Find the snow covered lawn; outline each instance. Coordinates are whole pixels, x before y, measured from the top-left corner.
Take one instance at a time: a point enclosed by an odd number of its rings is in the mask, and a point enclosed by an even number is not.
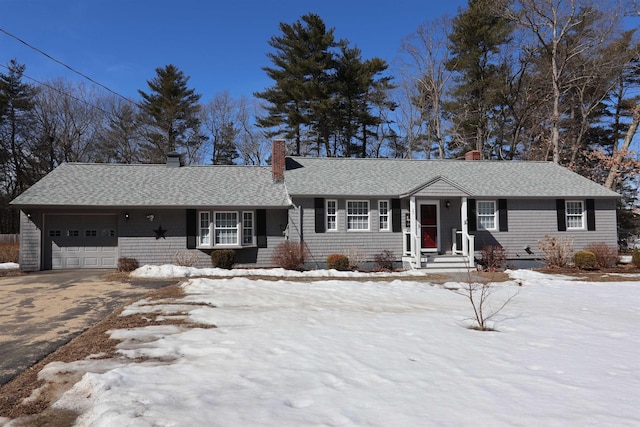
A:
[[[56,403],[57,407],[82,411],[78,426],[227,426],[370,425],[374,426],[461,425],[496,426],[640,425],[640,282],[589,283],[522,270],[510,273],[515,281],[497,284],[496,302],[518,291],[518,295],[498,317],[497,332],[479,332],[465,328],[472,313],[468,301],[451,290],[461,284],[431,285],[427,283],[395,280],[358,282],[343,278],[304,283],[291,279],[276,281],[252,280],[247,278],[191,279],[184,284],[186,298],[159,306],[143,301],[131,305],[124,314],[146,312],[150,317],[187,311],[192,321],[217,325],[216,329],[184,329],[174,326],[152,326],[135,330],[113,330],[112,337],[121,340],[120,352],[130,358],[147,357],[144,362],[86,361],[48,367],[42,375],[81,368],[90,371]],[[189,301],[209,304],[189,305]]]

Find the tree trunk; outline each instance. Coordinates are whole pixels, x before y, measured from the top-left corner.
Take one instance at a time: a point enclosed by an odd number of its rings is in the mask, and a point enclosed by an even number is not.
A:
[[[627,131],[621,147],[614,156],[614,161],[604,185],[607,188],[614,190],[615,184],[615,180],[618,170],[618,165],[622,160],[628,149],[640,123],[640,104],[637,104],[633,110],[633,119]]]

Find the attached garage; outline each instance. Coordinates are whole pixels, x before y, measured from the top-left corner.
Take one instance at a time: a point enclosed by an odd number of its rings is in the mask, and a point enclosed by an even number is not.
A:
[[[101,214],[46,214],[44,221],[45,225],[44,242],[44,269],[108,268],[116,268],[118,257],[117,216]]]

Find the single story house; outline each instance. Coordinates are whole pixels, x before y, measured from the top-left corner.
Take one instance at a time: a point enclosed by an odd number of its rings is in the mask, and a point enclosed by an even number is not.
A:
[[[423,160],[285,157],[285,141],[274,140],[271,166],[182,166],[177,152],[169,155],[166,165],[145,165],[64,163],[11,202],[20,212],[20,263],[22,271],[74,268],[115,268],[120,257],[136,258],[141,265],[173,263],[177,253],[190,252],[199,256],[198,266],[210,266],[210,251],[230,248],[236,250],[237,267],[270,267],[275,248],[286,240],[305,243],[310,267],[323,267],[329,253],[356,253],[367,262],[387,249],[404,268],[463,268],[474,266],[484,245],[499,245],[506,251],[510,265],[531,267],[543,257],[537,243],[546,235],[572,238],[575,250],[598,241],[616,247],[616,205],[619,195],[552,162],[480,161],[477,152],[469,152],[466,160]]]

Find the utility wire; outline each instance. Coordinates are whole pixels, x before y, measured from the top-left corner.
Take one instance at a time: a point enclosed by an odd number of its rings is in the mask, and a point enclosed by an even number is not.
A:
[[[87,101],[79,98],[56,87],[40,81],[23,73],[21,76],[30,80],[42,86],[46,87],[63,95],[67,96],[88,106],[99,110],[108,115],[112,114],[111,113],[102,108]],[[4,64],[0,64],[0,66],[10,71],[10,68]]]
[[[130,103],[137,105],[135,102],[127,98],[119,93],[100,83],[83,73],[79,71],[59,60],[55,58],[38,48],[30,44],[22,39],[7,31],[0,27],[0,32],[1,32],[13,38],[21,43],[43,55],[49,59],[61,65],[91,82],[103,88],[109,92],[121,98]]]

